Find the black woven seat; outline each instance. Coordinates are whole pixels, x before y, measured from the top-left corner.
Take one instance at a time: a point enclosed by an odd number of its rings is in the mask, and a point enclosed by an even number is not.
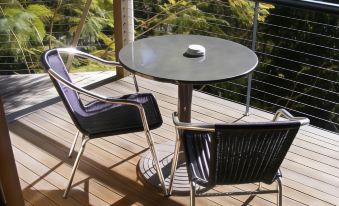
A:
[[[113,104],[95,100],[85,105],[83,109],[78,112],[75,112],[75,117],[78,121],[80,130],[90,138],[94,138],[106,136],[117,135],[127,133],[144,131],[143,126],[138,108],[134,106],[122,104]],[[162,122],[162,118],[155,99],[152,94],[143,93],[141,94],[131,94],[116,98],[114,98],[122,101],[129,100],[140,103],[143,107],[145,111],[149,129],[155,129],[161,126]]]
[[[189,165],[189,171],[191,175],[193,181],[197,183],[206,187],[209,187],[210,171],[209,171],[211,160],[211,142],[213,134],[206,132],[197,132],[185,131],[183,135],[186,138],[183,138],[184,142],[185,152],[187,160],[187,164]]]
[[[284,115],[290,119],[286,121],[279,121],[255,123],[209,124],[192,124],[179,122],[177,116],[174,114],[174,121],[176,128],[182,131],[177,133],[182,135],[180,137],[185,152],[188,175],[191,186],[191,205],[194,205],[194,196],[229,195],[248,195],[272,193],[278,193],[278,204],[282,206],[282,196],[281,175],[279,168],[287,153],[301,125],[308,124],[309,120],[306,118],[298,118],[291,115],[285,110],[278,110],[274,120],[276,120],[280,115]],[[204,193],[209,189],[217,185],[229,185],[251,183],[262,183],[271,184],[276,181],[278,182],[278,190],[263,190],[229,193]],[[198,185],[205,187],[203,191],[196,191],[195,186]],[[171,174],[174,175],[176,165],[173,165]],[[174,160],[177,159],[178,148],[176,148]]]
[[[66,199],[71,186],[75,171],[78,167],[79,161],[88,140],[95,138],[128,133],[144,131],[146,135],[150,148],[152,152],[157,172],[165,194],[167,196],[167,191],[165,187],[164,180],[158,161],[156,151],[151,134],[149,130],[157,128],[162,125],[162,118],[156,100],[152,94],[148,93],[141,93],[129,94],[118,97],[105,97],[86,90],[73,84],[64,63],[60,53],[66,53],[69,55],[76,55],[103,63],[113,65],[119,65],[118,62],[107,61],[83,52],[74,49],[60,48],[47,50],[42,56],[42,63],[45,69],[49,74],[53,83],[67,110],[78,130],[70,150],[69,157],[70,157],[74,149],[79,133],[82,133],[82,145],[74,164],[73,168],[64,196]],[[94,100],[86,104],[83,103],[78,93],[94,98]]]

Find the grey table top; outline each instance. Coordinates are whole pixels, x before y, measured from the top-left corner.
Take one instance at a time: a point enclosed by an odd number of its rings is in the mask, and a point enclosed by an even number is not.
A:
[[[147,78],[165,82],[178,83],[186,83],[201,84],[217,82],[238,78],[247,74],[254,70],[258,63],[258,59],[255,53],[247,47],[237,43],[219,38],[195,35],[167,35],[163,36],[157,36],[138,40],[127,45],[119,52],[119,60],[124,67],[131,72]],[[205,56],[194,58],[185,56],[184,54],[190,44],[195,44],[202,45],[206,50]]]

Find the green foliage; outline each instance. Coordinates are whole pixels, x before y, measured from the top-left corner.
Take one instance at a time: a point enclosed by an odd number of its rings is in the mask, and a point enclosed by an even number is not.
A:
[[[3,13],[0,19],[0,33],[8,33],[0,37],[2,42],[9,42],[0,45],[0,53],[15,56],[14,62],[24,62],[28,72],[32,69],[38,69],[39,55],[48,47],[56,47],[69,45],[72,41],[73,35],[80,21],[82,10],[87,0],[54,1],[42,3],[29,2],[22,0],[14,0],[1,6]],[[228,21],[219,17],[226,14],[231,11],[224,7],[225,2],[219,0],[209,1],[200,0],[196,1],[180,0],[143,0],[141,5],[138,9],[157,13],[153,16],[147,16],[150,18],[136,18],[136,32],[137,36],[144,35],[158,35],[164,33],[180,33],[222,36],[228,35],[224,27],[228,25]],[[112,10],[113,6],[111,0],[93,0],[81,34],[79,45],[89,45],[94,44],[102,46],[86,46],[82,48],[91,53],[107,58],[112,58],[114,50],[114,40],[110,35],[113,31],[113,14]],[[253,8],[252,4],[247,8],[248,12],[243,9],[236,9],[242,5],[236,2],[245,2],[245,0],[234,1],[234,13],[242,17],[240,10],[246,13],[250,13]],[[5,48],[14,48],[10,49],[5,50]],[[265,13],[265,9],[261,12]]]
[[[206,30],[212,32],[219,34],[223,34],[223,30],[218,27],[214,24],[227,24],[227,22],[217,17],[215,14],[206,12],[209,8],[209,5],[204,1],[195,1],[171,0],[167,2],[163,0],[157,4],[151,5],[151,4],[144,4],[145,8],[141,8],[145,11],[147,9],[157,14],[152,17],[147,19],[137,18],[137,25],[136,31],[138,36],[143,34],[152,35],[150,34],[156,35],[162,33],[170,33],[193,34],[191,33],[200,34],[206,34]],[[154,7],[149,8],[150,5]]]
[[[258,82],[263,82],[283,88],[272,92],[266,84],[257,83],[253,85],[253,106],[272,111],[276,109],[276,105],[282,105],[327,120],[338,122],[339,106],[333,104],[337,99],[338,89],[338,52],[327,48],[338,48],[337,42],[339,19],[325,13],[297,12],[286,7],[279,8],[268,4],[260,4],[259,22],[266,22],[259,27],[257,49],[258,53],[274,54],[276,58],[269,55],[260,55],[260,61],[267,66],[260,65],[263,72],[255,77]],[[0,70],[22,69],[25,73],[33,71],[40,72],[39,59],[41,52],[50,47],[63,47],[71,44],[74,34],[79,23],[86,0],[61,0],[40,2],[20,0],[0,1],[0,56],[8,56],[8,58],[1,58],[3,62],[18,63],[3,67],[0,63]],[[232,40],[250,47],[251,41],[254,6],[253,1],[245,0],[134,0],[135,26],[136,38],[167,34],[196,34],[219,37]],[[114,58],[115,42],[111,35],[113,31],[113,23],[112,0],[93,0],[81,34],[79,44],[84,51],[109,59]],[[247,79],[240,79],[230,83],[221,83],[217,85],[218,89],[210,86],[204,86],[204,90],[237,101],[243,102],[244,98],[238,94],[245,94]],[[76,71],[89,71],[111,69],[95,64],[91,64],[87,61],[75,60],[72,68]],[[339,131],[335,124],[329,125],[324,121],[317,126]],[[326,114],[313,107],[306,107],[305,104],[310,104],[330,112]],[[292,18],[283,20],[279,16],[294,17],[305,21],[296,21]],[[333,93],[327,94],[316,88],[323,88]],[[310,65],[316,66],[327,69],[316,69]],[[278,16],[269,15],[273,10]],[[304,61],[309,64],[298,64],[299,61]],[[279,30],[271,25],[280,25]],[[315,20],[323,23],[314,25]],[[328,27],[324,25],[337,25],[332,27]],[[329,101],[318,101],[323,98]],[[321,47],[313,47],[320,43]],[[325,38],[329,41],[318,40]],[[308,96],[318,97],[312,99]],[[290,79],[292,83],[285,80]],[[265,101],[255,101],[260,99]],[[317,36],[313,34],[322,34]],[[293,41],[297,39],[302,41]],[[285,61],[289,59],[294,61]],[[260,93],[256,91],[265,91]]]
[[[31,2],[27,2],[23,0],[13,0],[0,5],[0,33],[5,35],[0,35],[0,55],[5,56],[10,56],[4,61],[20,63],[3,67],[0,64],[0,69],[10,70],[9,69],[17,70],[19,66],[22,72],[40,72],[39,60],[42,52],[48,47],[63,47],[70,44],[73,38],[74,33],[80,20],[82,9],[85,4],[86,0],[58,1],[45,2],[44,4]],[[104,0],[93,0],[82,31],[79,44],[91,44],[102,45],[99,47],[95,46],[83,47],[87,52],[94,52],[103,54],[107,58],[112,58],[112,51],[114,51],[114,43],[110,35],[113,31],[113,24],[112,1]],[[112,32],[102,32],[102,30],[110,31]]]
[[[338,80],[339,65],[338,67],[339,53],[335,51],[339,43],[337,37],[339,33],[337,26],[339,22],[338,16],[323,12],[315,12],[309,11],[301,12],[295,9],[283,7],[277,7],[274,11],[274,15],[267,17],[266,22],[267,26],[262,26],[258,37],[258,41],[263,43],[257,45],[257,50],[259,54],[265,53],[270,55],[261,55],[260,59],[263,64],[260,70],[270,75],[258,75],[254,77],[259,81],[264,82],[277,86],[273,93],[271,88],[264,84],[257,84],[253,87],[258,91],[265,91],[275,94],[278,98],[272,98],[272,95],[265,95],[261,92],[254,92],[253,95],[267,102],[273,102],[274,104],[263,103],[262,108],[272,111],[277,109],[277,105],[299,111],[301,115],[308,114],[312,123],[319,127],[339,132],[338,122],[338,108],[337,104],[339,87]],[[270,25],[279,25],[280,29],[275,29]],[[292,18],[281,18],[281,16],[294,17]],[[252,103],[257,104],[256,100]]]
[[[34,32],[35,33],[34,29],[32,27],[32,19],[37,19],[35,15],[29,12],[23,10],[19,8],[5,8],[7,9],[3,9],[3,18],[0,19],[0,32],[7,33],[11,33],[11,31],[15,32],[19,38],[20,40],[25,41],[29,40],[31,38],[35,38]]]
[[[49,21],[49,18],[51,18],[53,14],[51,10],[51,9],[44,5],[43,5],[31,4],[33,5],[29,5],[26,10],[31,13],[34,14],[42,20],[42,21],[47,22]]]
[[[253,19],[254,13],[255,3],[251,1],[235,0],[229,0],[229,2],[231,9],[234,13],[236,15],[243,20],[240,22],[250,27],[253,23]],[[269,10],[274,8],[275,7],[271,4],[260,3],[259,10],[258,21],[263,22],[264,22],[266,18],[269,14]]]
[[[113,26],[112,3],[109,3],[105,0],[93,0],[91,6],[90,10],[87,16],[85,24],[81,34],[81,38],[88,39],[89,37],[93,41],[97,41],[104,35],[108,37],[106,34],[101,32],[104,28],[113,30]],[[69,24],[74,25],[67,30],[71,33],[74,33],[79,23],[82,12],[82,8],[85,3],[85,0],[80,1],[71,1],[70,3],[64,4],[62,9],[64,14],[66,13],[75,14],[70,17],[67,22],[65,19],[58,19],[57,23]]]
[[[0,5],[0,12],[1,16],[0,21],[0,33],[9,35],[0,35],[0,41],[3,42],[0,46],[1,51],[8,55],[14,56],[14,60],[19,62],[23,62],[27,68],[30,74],[31,70],[37,68],[36,64],[29,65],[28,62],[38,61],[43,45],[42,41],[46,34],[44,20],[50,16],[51,12],[47,7],[40,5],[30,6],[26,8],[19,4],[4,8]]]
[[[171,34],[199,34],[204,35],[224,37],[228,36],[229,32],[226,28],[229,24],[225,17],[231,14],[237,16],[241,20],[240,23],[249,26],[251,26],[253,20],[254,3],[246,0],[229,0],[229,4],[226,3],[220,0],[212,0],[208,1],[202,0],[191,1],[187,0],[158,0],[156,5],[154,1],[144,0],[142,4],[137,2],[138,11],[142,11],[140,14],[136,11],[136,36],[138,37],[144,35],[148,36],[150,35]],[[275,8],[273,6],[266,4],[262,4],[259,17],[259,21],[264,21],[266,17],[269,13],[269,9]],[[156,15],[151,16],[147,13],[153,13]]]
[[[73,65],[70,70],[73,72],[83,72],[100,71],[114,71],[114,67],[113,69],[112,66],[94,62],[82,62],[82,63],[77,65]]]

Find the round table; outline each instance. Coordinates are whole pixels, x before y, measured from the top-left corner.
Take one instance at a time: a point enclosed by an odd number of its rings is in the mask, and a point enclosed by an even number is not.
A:
[[[141,39],[124,46],[119,53],[119,60],[124,67],[132,73],[151,79],[162,82],[174,83],[178,85],[178,113],[180,121],[187,122],[191,122],[191,109],[193,84],[203,84],[221,82],[238,78],[247,75],[255,69],[258,63],[258,59],[256,55],[253,51],[246,47],[237,43],[219,38],[195,35],[166,35]],[[170,143],[157,145],[157,151],[159,154],[160,163],[163,167],[163,172],[167,185],[169,181],[172,154],[174,150],[174,144]],[[143,177],[150,183],[157,186],[160,184],[153,168],[153,162],[150,153],[146,153],[141,159],[139,163],[139,170]],[[189,191],[189,187],[187,177],[185,177],[186,169],[183,161],[178,166],[173,188],[176,191],[185,193]],[[205,55],[198,57],[188,57],[185,53],[189,45],[202,45],[205,49]]]

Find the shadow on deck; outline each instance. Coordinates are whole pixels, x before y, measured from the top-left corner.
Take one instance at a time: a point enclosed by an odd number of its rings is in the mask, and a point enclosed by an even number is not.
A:
[[[74,158],[68,159],[67,154],[75,133],[76,129],[62,104],[58,99],[50,84],[42,84],[47,79],[33,78],[28,81],[36,82],[36,87],[27,87],[23,94],[28,98],[22,102],[15,91],[1,93],[5,96],[7,114],[7,118],[11,120],[9,126],[12,144],[22,188],[27,205],[41,204],[48,205],[189,205],[189,197],[183,196],[172,196],[166,199],[159,191],[144,183],[137,175],[137,166],[140,155],[147,149],[147,142],[143,133],[137,133],[94,140],[88,144],[73,183],[69,199],[63,199],[62,194],[73,164]],[[309,126],[301,129],[282,166],[283,180],[284,205],[339,205],[339,135]],[[272,114],[253,109],[250,116],[243,116],[245,106],[197,92],[193,92],[192,118],[194,122],[207,122],[264,121],[272,119]],[[174,141],[175,132],[170,114],[177,109],[177,86],[170,84],[166,84],[144,79],[138,77],[140,92],[152,92],[158,101],[164,122],[163,126],[153,131],[155,142],[160,143],[167,141]],[[103,85],[94,89],[96,92],[109,96],[116,96],[134,92],[133,80],[129,77],[109,83],[105,81]],[[198,198],[197,205],[242,205],[248,197],[230,197]],[[256,197],[252,200],[251,205],[275,205],[276,195],[270,194]],[[229,191],[237,189],[245,190],[256,189],[257,185],[250,184],[235,186],[222,186],[216,190]],[[97,80],[101,74],[97,78],[92,73],[90,82]],[[34,106],[36,101],[43,103],[38,107]],[[31,102],[28,108],[26,102]],[[11,83],[12,86],[20,83]],[[17,97],[11,101],[12,96]],[[5,83],[2,79],[0,84]],[[83,79],[80,74],[78,78]],[[49,96],[49,92],[54,93]]]

